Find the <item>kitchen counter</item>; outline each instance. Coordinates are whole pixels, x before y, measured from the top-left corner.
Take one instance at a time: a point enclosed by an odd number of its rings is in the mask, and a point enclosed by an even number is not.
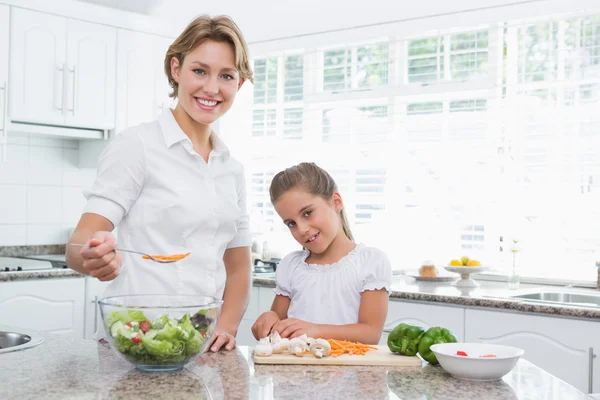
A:
[[[66,278],[79,277],[83,278],[85,276],[75,271],[68,269],[53,268],[51,269],[27,271],[22,271],[0,272],[0,282],[7,281],[15,281],[39,279],[47,279]]]
[[[600,319],[600,307],[595,308],[570,305],[528,302],[523,300],[510,298],[512,295],[534,291],[540,288],[559,289],[562,287],[525,284],[521,284],[519,290],[508,290],[506,282],[486,281],[480,280],[478,288],[460,289],[449,283],[437,283],[417,281],[413,278],[406,276],[394,276],[392,286],[391,299],[430,303],[442,303],[443,305],[469,307],[488,308],[493,308],[538,314],[549,314],[553,316],[582,319]],[[50,270],[7,272],[0,273],[0,282],[7,281],[80,277],[85,276],[69,269],[55,269]],[[255,274],[253,278],[253,285],[265,287],[275,287],[274,274]],[[572,289],[582,292],[598,294],[600,291],[592,289]]]
[[[432,366],[426,363],[421,367],[279,366],[253,365],[248,347],[240,347],[231,352],[205,354],[196,361],[179,372],[151,373],[137,371],[115,354],[109,347],[90,340],[80,340],[48,336],[42,345],[28,350],[0,355],[0,398],[5,399],[180,399],[296,399],[300,398],[323,399],[484,399],[559,399],[582,400],[590,397],[525,360],[521,359],[513,370],[499,382],[471,382],[458,380],[448,375],[440,366]]]
[[[515,294],[528,293],[543,288],[560,290],[562,287],[526,284],[521,284],[519,290],[508,290],[506,282],[488,281],[478,280],[480,286],[476,288],[459,289],[450,282],[426,282],[418,281],[410,276],[394,276],[391,289],[390,299],[431,303],[441,303],[452,306],[492,308],[539,314],[550,314],[554,316],[583,319],[600,319],[600,307],[581,307],[570,305],[530,302],[520,299],[509,298]],[[254,285],[266,287],[275,287],[274,276],[254,276]],[[569,289],[584,293],[600,294],[600,291],[592,289]]]

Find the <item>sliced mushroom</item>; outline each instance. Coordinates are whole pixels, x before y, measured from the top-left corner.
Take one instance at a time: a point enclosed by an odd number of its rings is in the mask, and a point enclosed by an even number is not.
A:
[[[286,352],[289,348],[290,346],[290,342],[288,338],[282,339],[280,336],[278,332],[274,332],[270,337],[271,344],[273,351],[274,354],[278,354]]]
[[[290,342],[290,348],[291,352],[295,354],[297,356],[303,356],[304,352],[308,350],[308,346],[306,342],[299,337],[295,338],[293,338]]]
[[[311,344],[310,348],[311,352],[318,358],[327,357],[331,352],[331,346],[327,340],[323,339],[317,339]]]
[[[257,356],[269,356],[273,354],[273,350],[272,346],[268,337],[266,338],[260,339],[259,343],[256,345],[254,351]]]

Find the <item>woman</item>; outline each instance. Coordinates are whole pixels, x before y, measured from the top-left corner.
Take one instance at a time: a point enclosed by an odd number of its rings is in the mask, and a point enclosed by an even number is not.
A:
[[[156,121],[129,128],[113,139],[101,156],[96,180],[91,191],[85,194],[88,202],[69,243],[85,243],[84,247],[67,246],[66,257],[69,268],[104,281],[111,281],[104,296],[131,294],[199,294],[223,298],[224,302],[211,351],[234,349],[238,325],[245,310],[251,282],[249,247],[251,243],[249,229],[243,168],[230,154],[226,146],[211,130],[210,125],[228,110],[245,80],[253,80],[246,43],[234,22],[227,17],[200,16],[192,22],[168,49],[165,59],[165,71],[178,103],[174,110],[166,110]],[[118,242],[111,233],[118,225],[119,247],[155,254],[192,253],[186,258],[173,264],[158,264],[135,255],[115,251]]]

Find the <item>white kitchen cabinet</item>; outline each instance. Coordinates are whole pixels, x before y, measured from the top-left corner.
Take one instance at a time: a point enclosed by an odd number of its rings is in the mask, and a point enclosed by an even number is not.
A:
[[[100,25],[34,11],[13,7],[11,11],[10,26],[10,43],[9,116],[12,121],[63,126],[102,129],[110,129],[114,127],[115,62],[116,52],[116,29]]]
[[[10,101],[9,112],[10,118],[14,121],[51,124],[56,125],[63,124],[65,120],[64,107],[66,48],[67,27],[65,18],[44,13],[21,9],[13,7],[11,11],[10,36]]]
[[[253,286],[251,289],[249,302],[245,313],[239,325],[237,334],[236,339],[237,345],[252,345],[255,341],[255,340],[251,332],[251,328],[255,321],[258,315],[258,308],[259,292],[260,288]]]
[[[79,127],[109,129],[114,128],[115,118],[116,44],[116,28],[71,19],[67,19],[67,84],[66,125]]]
[[[9,326],[37,330],[47,334],[53,334],[83,338],[85,281],[80,278],[62,278],[60,279],[46,279],[0,282],[0,323]]]
[[[169,106],[168,87],[168,82],[163,69],[163,62],[166,51],[172,40],[154,35],[124,30],[118,30],[117,83],[117,121],[116,130],[117,134],[126,128],[145,122],[155,120],[163,109]]]
[[[524,349],[524,358],[550,373],[587,393],[600,392],[600,322],[587,321],[522,314],[466,309],[466,341],[509,345]]]
[[[7,100],[8,90],[8,77],[9,55],[9,7],[5,5],[0,5],[0,161],[5,160],[6,144],[6,140],[7,134],[6,130],[7,124],[7,108],[8,104]]]
[[[102,299],[104,291],[110,282],[104,282],[92,277],[85,277],[85,316],[84,337],[87,339],[93,339],[94,334],[101,326],[102,322],[102,318],[98,303],[98,301]]]
[[[448,329],[454,334],[459,342],[465,337],[464,326],[464,308],[433,305],[401,301],[392,300],[389,302],[388,315],[384,326],[384,330],[380,342],[381,345],[386,345],[389,332],[400,323],[406,323],[423,327],[425,329],[436,326]]]
[[[256,342],[256,340],[252,334],[251,329],[257,318],[264,312],[270,310],[275,295],[272,288],[252,286],[249,304],[245,314],[238,328],[237,341],[238,345],[244,345],[253,346]]]

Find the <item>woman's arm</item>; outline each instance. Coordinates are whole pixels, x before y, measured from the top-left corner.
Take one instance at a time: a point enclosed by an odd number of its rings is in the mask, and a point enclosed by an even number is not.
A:
[[[223,298],[224,302],[218,322],[217,330],[221,331],[225,331],[235,336],[237,333],[238,326],[245,312],[248,302],[251,283],[251,271],[249,247],[239,247],[227,249],[224,254],[224,262],[227,276],[226,278],[224,294]]]
[[[317,338],[334,339],[356,341],[367,344],[378,344],[380,339],[387,314],[389,297],[388,292],[384,289],[379,290],[367,290],[362,293],[360,305],[358,323],[354,324],[340,325],[313,324],[292,318],[280,321],[273,329],[279,332],[282,337],[296,337],[306,333],[309,337]]]
[[[114,228],[113,224],[106,218],[100,215],[91,213],[84,213],[70,239],[69,243],[87,244],[87,247],[71,246],[67,245],[65,254],[67,266],[72,269],[82,274],[89,275],[98,278],[102,278],[107,274],[102,274],[103,270],[114,259],[118,256],[113,252],[116,245],[114,238],[110,233]],[[86,256],[88,260],[86,265],[82,254]],[[93,237],[96,240],[90,242]]]

